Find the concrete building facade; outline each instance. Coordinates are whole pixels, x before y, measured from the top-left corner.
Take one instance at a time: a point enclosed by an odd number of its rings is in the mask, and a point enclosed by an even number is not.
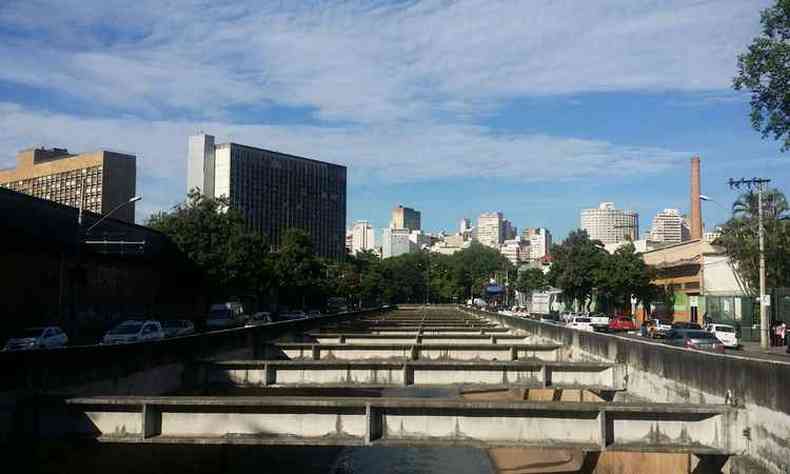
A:
[[[665,288],[670,297],[668,302],[654,302],[654,315],[671,318],[677,321],[690,321],[702,324],[705,315],[718,322],[732,324],[739,328],[744,339],[751,340],[759,338],[759,314],[755,319],[755,306],[754,299],[749,297],[748,290],[737,273],[733,264],[723,249],[703,240],[691,240],[642,253],[645,263],[653,267],[657,272],[657,278],[652,282],[656,285]]]
[[[390,226],[391,229],[407,229],[410,231],[421,230],[421,213],[413,209],[399,205],[392,210]]]
[[[465,218],[462,218],[459,224],[459,233],[462,234],[462,235],[471,231],[471,222],[469,218],[463,217]]]
[[[690,240],[690,232],[688,224],[678,209],[666,209],[656,214],[653,220],[649,240],[668,243],[679,243],[685,241]]]
[[[549,256],[552,243],[552,235],[546,228],[529,228],[525,233],[529,243],[530,253],[528,258],[535,260],[544,258]]]
[[[329,258],[341,258],[345,254],[346,194],[347,171],[344,166],[234,143],[215,144],[213,136],[202,134],[189,138],[188,171],[188,189],[200,188],[206,196],[228,198],[231,206],[241,211],[250,227],[264,234],[275,248],[279,247],[284,232],[290,228],[297,228],[309,233],[317,255]]]
[[[389,258],[399,256],[405,254],[410,253],[414,245],[410,239],[411,232],[407,229],[392,229],[388,228],[383,230],[382,237],[382,258]]]
[[[503,216],[501,212],[493,212],[491,213],[483,213],[478,218],[478,224],[476,228],[477,233],[476,238],[482,244],[490,247],[497,248],[503,243]]]
[[[357,221],[352,227],[352,238],[351,253],[356,254],[363,251],[375,249],[375,231],[373,226],[367,221]]]
[[[639,233],[638,213],[631,210],[625,210],[617,209],[613,202],[603,202],[596,208],[582,209],[580,216],[580,229],[587,231],[591,240],[598,240],[605,244],[615,243],[624,240],[637,240]]]
[[[105,214],[134,197],[136,188],[136,156],[103,150],[87,153],[71,154],[64,148],[45,149],[41,148],[32,148],[18,152],[16,169],[0,170],[0,186],[18,192],[70,206],[79,208],[82,198],[82,209],[99,214]],[[127,222],[134,223],[135,203],[129,203],[112,214],[114,218]]]

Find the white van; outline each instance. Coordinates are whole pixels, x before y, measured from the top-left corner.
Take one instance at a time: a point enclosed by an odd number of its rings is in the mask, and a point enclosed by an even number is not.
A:
[[[223,329],[243,326],[246,322],[243,305],[239,302],[224,302],[226,303],[214,304],[211,305],[206,319],[206,329],[209,330]]]

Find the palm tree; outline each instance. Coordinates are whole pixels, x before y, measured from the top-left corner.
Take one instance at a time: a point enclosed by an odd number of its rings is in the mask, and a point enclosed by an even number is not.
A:
[[[763,193],[763,205],[764,217],[769,220],[782,220],[787,218],[786,215],[790,209],[788,202],[784,194],[776,188],[772,188]],[[741,194],[737,200],[733,203],[732,208],[733,217],[748,220],[756,219],[758,215],[758,194],[750,189],[748,192]]]

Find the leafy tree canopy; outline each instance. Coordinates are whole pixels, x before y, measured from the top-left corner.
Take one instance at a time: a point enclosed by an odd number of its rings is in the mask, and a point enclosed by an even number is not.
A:
[[[762,34],[753,40],[747,52],[738,56],[738,72],[732,83],[736,90],[751,90],[751,121],[754,128],[762,133],[763,138],[770,136],[782,142],[781,151],[790,150],[790,0],[778,0],[774,6],[763,11],[761,15]]]

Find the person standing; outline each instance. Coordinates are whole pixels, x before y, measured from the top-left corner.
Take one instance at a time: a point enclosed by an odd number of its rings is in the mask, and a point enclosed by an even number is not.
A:
[[[783,320],[778,326],[778,333],[777,331],[778,339],[778,345],[781,346],[785,346],[786,344],[786,336],[787,326],[786,324]]]

